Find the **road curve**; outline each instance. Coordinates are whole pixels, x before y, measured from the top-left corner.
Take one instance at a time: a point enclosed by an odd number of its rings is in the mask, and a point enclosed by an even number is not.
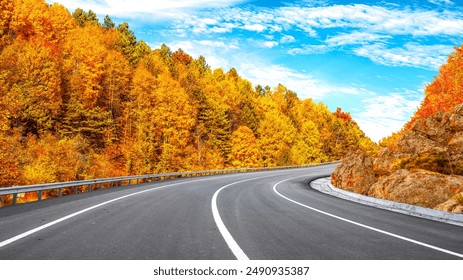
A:
[[[330,174],[336,165],[327,165],[308,168],[183,179],[99,191],[0,209],[0,259],[167,259],[195,260],[200,259],[415,259],[463,259],[463,228],[404,215],[357,204],[320,193],[311,189],[308,184],[310,180]]]

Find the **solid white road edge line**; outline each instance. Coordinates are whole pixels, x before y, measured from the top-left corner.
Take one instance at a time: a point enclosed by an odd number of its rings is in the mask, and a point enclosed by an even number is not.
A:
[[[326,212],[306,205],[289,198],[283,195],[277,191],[276,187],[280,184],[290,180],[305,177],[309,175],[301,176],[286,179],[281,181],[277,183],[273,186],[273,190],[276,194],[285,199],[293,203],[324,215],[330,216],[330,217],[341,220],[348,223],[352,224],[377,232],[390,236],[406,241],[422,246],[432,249],[458,257],[463,259],[463,254],[462,254],[445,249],[405,237],[392,233],[379,229],[363,224],[344,218]]]
[[[63,217],[48,223],[36,228],[30,230],[1,242],[0,243],[0,248],[1,248],[14,242],[21,239],[40,231],[57,224],[94,209],[123,199],[144,193],[161,189],[174,186],[188,183],[195,182],[211,180],[215,178],[204,178],[206,179],[191,180],[162,186],[148,189],[123,196],[98,204],[84,209],[69,215]]]

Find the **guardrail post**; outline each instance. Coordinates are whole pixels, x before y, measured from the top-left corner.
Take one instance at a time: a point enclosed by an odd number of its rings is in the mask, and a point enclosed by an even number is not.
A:
[[[38,201],[41,201],[42,199],[42,190],[38,191]]]
[[[88,192],[91,192],[92,190],[91,184],[88,184]]]
[[[103,188],[103,183],[101,181],[99,188],[101,191]]]
[[[58,197],[61,197],[62,195],[62,188],[58,188]]]
[[[74,194],[78,194],[78,186],[75,186],[74,189]]]
[[[15,205],[17,204],[17,193],[14,193],[13,196],[13,203],[12,201],[13,205]]]

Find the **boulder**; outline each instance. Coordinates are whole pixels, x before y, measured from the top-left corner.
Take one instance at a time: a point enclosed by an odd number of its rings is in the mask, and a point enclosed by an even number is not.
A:
[[[449,119],[449,129],[453,131],[462,131],[463,129],[463,116],[459,114],[452,114]]]
[[[448,200],[436,206],[434,209],[444,211],[456,213],[461,214],[463,214],[463,192],[460,192]]]
[[[401,169],[388,176],[383,178],[371,186],[369,190],[368,195],[384,199],[431,208],[435,207],[439,204],[446,201],[452,197],[454,193],[452,190],[463,187],[463,176],[451,176],[430,172],[426,170],[414,170],[412,171]]]
[[[362,194],[366,194],[372,184],[376,182],[376,180],[373,169],[373,161],[365,152],[358,150],[345,159],[335,170],[332,174],[331,179],[332,184],[342,189]]]
[[[416,132],[420,133],[429,139],[435,142],[440,144],[445,142],[445,138],[448,138],[450,133],[449,128],[449,121],[452,115],[452,114],[440,111],[430,117],[422,119],[417,120],[409,132]]]
[[[453,169],[449,171],[453,174],[463,175],[463,130],[455,133],[451,139],[448,144],[448,148],[449,162],[451,166],[449,166]]]
[[[395,166],[394,161],[396,161],[393,152],[390,148],[381,148],[377,153],[373,160],[373,168],[376,175],[380,177],[384,176],[388,176],[390,174],[396,170],[394,170]]]

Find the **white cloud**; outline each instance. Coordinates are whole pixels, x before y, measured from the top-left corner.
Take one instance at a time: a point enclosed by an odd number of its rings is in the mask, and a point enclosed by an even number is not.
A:
[[[58,0],[48,2],[57,2],[71,9],[81,8],[85,10],[91,9],[98,14],[108,14],[118,16],[128,16],[131,14],[159,14],[159,12],[168,10],[189,9],[219,8],[226,7],[243,2],[245,0],[174,0],[176,1],[168,0],[158,0],[154,1],[150,0],[90,0]]]
[[[279,43],[275,41],[266,41],[262,43],[262,47],[267,48],[272,48],[276,46],[278,46]]]
[[[176,24],[182,28],[195,29],[195,32],[208,33],[212,28],[214,32],[230,32],[235,28],[258,32],[268,31],[273,32],[279,32],[290,29],[303,31],[308,35],[313,37],[317,36],[317,29],[338,28],[352,28],[358,31],[374,34],[379,32],[388,35],[410,35],[417,36],[440,35],[463,35],[463,15],[457,11],[445,11],[441,12],[433,10],[426,11],[375,6],[361,4],[321,6],[314,7],[304,6],[288,6],[276,8],[229,8],[240,3],[246,2],[246,0],[136,0],[56,0],[60,3],[71,9],[79,7],[86,10],[91,9],[100,16],[107,14],[118,17],[126,17],[155,21],[164,19],[168,17],[179,20]],[[452,3],[448,0],[432,0],[431,3]],[[206,28],[194,28],[199,25]]]
[[[288,54],[292,55],[305,54],[320,54],[328,52],[330,49],[330,47],[326,45],[304,45],[300,48],[293,48],[288,50]]]
[[[385,137],[390,135],[394,132],[399,131],[417,109],[421,101],[423,95],[418,92],[413,92],[411,93],[406,91],[401,93],[393,93],[389,95],[382,96],[378,95],[364,99],[362,102],[365,108],[361,113],[352,114],[354,118],[364,132],[374,141],[378,141]]]
[[[180,48],[190,55],[194,57],[198,57],[201,55],[205,57],[209,65],[214,68],[229,68],[233,67],[229,58],[235,52],[239,51],[239,45],[237,41],[222,41],[218,40],[214,41],[210,40],[185,40],[181,41],[177,41],[165,42],[167,46],[171,48],[171,50],[176,50]],[[162,43],[151,43],[150,46],[154,48],[158,48]]]
[[[440,5],[453,5],[454,3],[450,0],[429,0],[427,1],[433,4]]]
[[[213,25],[218,23],[219,22],[215,19],[208,18],[204,18],[204,19],[199,20],[202,21],[200,22],[206,25]]]
[[[329,28],[344,27],[355,28],[366,32],[375,33],[380,32],[384,34],[403,35],[436,35],[440,34],[453,35],[463,35],[463,30],[458,27],[463,25],[463,19],[461,15],[457,13],[449,12],[440,13],[436,11],[418,11],[394,9],[383,7],[356,4],[354,5],[338,5],[323,7],[307,8],[299,17],[294,19],[304,22],[311,22],[313,27],[318,28]]]
[[[282,43],[282,44],[295,42],[296,40],[293,36],[289,35],[282,35],[280,39],[280,43]]]
[[[274,40],[275,38],[275,36],[270,34],[266,35],[264,35],[264,39],[265,38],[268,40]]]
[[[344,46],[344,50],[369,59],[378,63],[391,66],[408,66],[425,68],[435,70],[444,62],[446,57],[453,50],[447,45],[424,45],[429,37],[436,41],[449,41],[449,36],[453,36],[452,46],[463,38],[463,14],[457,11],[417,10],[392,5],[383,7],[360,4],[352,5],[308,6],[289,6],[276,8],[238,7],[201,12],[201,17],[194,15],[189,15],[176,22],[176,27],[182,35],[187,29],[201,36],[216,33],[228,33],[239,30],[274,36],[276,32],[292,35],[281,35],[280,40],[274,39],[265,41],[247,40],[259,48],[271,48],[277,45],[295,42],[295,34],[302,37],[297,41],[305,43],[286,51],[290,55],[309,54],[322,54]],[[419,43],[400,45],[403,41],[413,41]],[[326,34],[330,34],[324,39],[320,34]],[[309,42],[307,36],[311,37]]]
[[[249,31],[252,31],[261,32],[265,30],[267,28],[264,25],[260,24],[246,24],[241,28]]]
[[[279,32],[286,30],[302,31],[312,37],[318,36],[317,30],[336,28],[351,29],[358,32],[356,36],[370,34],[370,39],[375,39],[371,36],[378,36],[381,40],[383,36],[400,35],[424,36],[463,35],[463,15],[455,11],[415,10],[356,4],[352,5],[337,5],[312,7],[290,6],[271,9],[267,8],[235,8],[201,12],[202,17],[214,18],[218,23],[210,27],[224,28],[225,24],[233,23],[238,28],[259,33],[264,31]],[[193,16],[185,27],[190,29],[196,25],[191,21],[200,21]],[[178,23],[184,24],[184,18]],[[205,34],[209,30],[203,30]]]
[[[202,40],[199,41],[196,41],[198,45],[207,46],[222,48],[233,49],[237,49],[239,48],[237,43],[236,42],[226,43],[222,41],[221,41]]]
[[[332,36],[325,40],[326,43],[331,46],[354,45],[363,45],[372,42],[377,42],[386,39],[392,38],[392,36],[388,35],[372,34],[374,33],[364,32],[355,31],[351,33],[344,33]]]
[[[448,56],[453,50],[453,46],[443,45],[421,45],[414,43],[408,43],[403,47],[389,48],[383,44],[365,45],[354,50],[354,53],[359,56],[363,56],[383,65],[394,66],[407,66],[418,67],[435,70],[439,68],[441,64],[445,63]]]
[[[270,49],[275,47],[279,45],[279,42],[269,39],[271,40],[257,40],[253,39],[249,38],[251,39],[247,39],[247,42],[255,48],[266,48]]]
[[[351,86],[343,86],[333,85],[325,81],[316,78],[309,74],[299,72],[281,65],[271,64],[263,62],[253,63],[241,62],[236,68],[240,73],[255,85],[259,84],[263,86],[269,85],[268,86],[273,87],[281,84],[291,90],[296,92],[301,99],[311,98],[316,99],[320,99],[329,94],[339,93],[342,94],[370,94],[367,90]]]

